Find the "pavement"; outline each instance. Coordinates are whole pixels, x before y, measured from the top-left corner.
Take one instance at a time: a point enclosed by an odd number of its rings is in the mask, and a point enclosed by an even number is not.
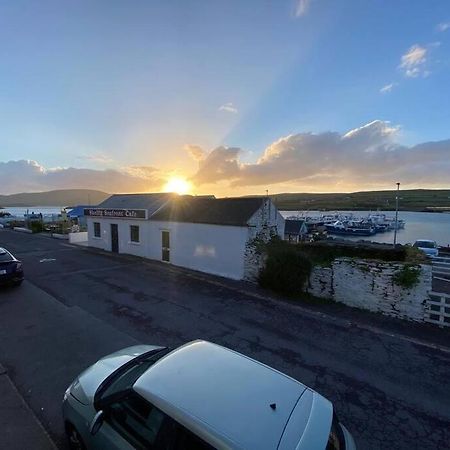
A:
[[[447,448],[450,441],[450,333],[427,325],[420,326],[334,305],[315,304],[299,305],[272,296],[252,285],[197,273],[156,262],[79,247],[38,235],[27,235],[0,229],[0,243],[23,261],[27,279],[20,288],[0,292],[0,360],[17,390],[58,448],[65,448],[64,431],[60,409],[63,392],[76,375],[103,355],[138,342],[176,346],[193,339],[202,338],[221,344],[257,359],[300,380],[331,400],[342,422],[351,430],[359,449],[428,449]]]
[[[57,448],[42,425],[26,403],[10,379],[5,368],[0,365],[0,428],[2,431],[0,435],[0,448],[12,450],[22,450],[30,447],[31,442],[34,450],[55,450]]]

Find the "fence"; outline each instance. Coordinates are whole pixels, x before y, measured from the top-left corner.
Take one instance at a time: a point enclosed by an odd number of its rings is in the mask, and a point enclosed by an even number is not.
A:
[[[429,297],[427,301],[425,312],[425,316],[424,321],[435,324],[441,326],[450,327],[450,294],[440,293],[434,292],[430,292]]]

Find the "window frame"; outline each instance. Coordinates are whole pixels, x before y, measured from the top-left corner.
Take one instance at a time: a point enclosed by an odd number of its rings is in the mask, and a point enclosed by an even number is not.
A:
[[[108,408],[105,419],[110,426],[124,439],[134,447],[140,450],[158,448],[163,444],[164,448],[169,448],[173,450],[185,450],[187,442],[188,444],[196,443],[195,450],[217,450],[213,446],[196,434],[188,429],[155,405],[147,400],[131,389],[126,394],[112,402]],[[115,405],[119,408],[124,407],[122,411],[125,415],[125,419],[129,417],[138,423],[142,423],[142,429],[152,430],[147,424],[150,417],[154,410],[162,416],[153,442],[149,441],[145,434],[140,433],[140,429],[126,423],[126,420],[121,421],[119,417],[114,417],[114,412],[113,408]],[[130,403],[130,399],[135,401],[138,400],[142,406],[149,408],[147,417],[142,416]]]
[[[134,225],[134,224],[129,226],[130,234],[130,243],[135,244],[139,244],[140,242],[140,226],[138,225]],[[135,236],[133,236],[133,230],[137,230],[137,240],[134,239]]]
[[[99,222],[93,222],[94,234],[94,238],[101,238],[101,223]],[[98,233],[96,232],[98,231]],[[97,229],[98,227],[98,230]]]
[[[161,259],[163,262],[170,263],[171,255],[170,257],[171,252],[170,243],[170,230],[166,229],[162,229],[161,232]]]
[[[123,438],[137,449],[150,449],[157,445],[158,438],[165,423],[170,417],[165,413],[132,390],[131,389],[125,397],[114,402],[108,408],[106,416],[106,420],[111,427]],[[141,416],[138,411],[134,410],[130,404],[130,399],[141,402],[142,406],[145,406],[149,408],[149,416],[152,410],[154,409],[160,413],[162,417],[159,427],[155,435],[153,444],[146,438],[144,434],[140,433],[138,428],[134,428],[125,422],[114,416],[114,410],[112,409],[115,405],[124,407],[123,412],[142,426],[142,429],[148,428],[145,423],[148,418]]]

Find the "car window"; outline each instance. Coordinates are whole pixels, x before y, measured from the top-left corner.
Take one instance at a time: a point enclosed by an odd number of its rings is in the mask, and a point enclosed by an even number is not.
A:
[[[414,245],[414,246],[422,248],[435,248],[436,244],[434,242],[424,241],[416,241],[416,242]]]
[[[177,426],[176,439],[173,447],[169,450],[214,450],[214,447],[205,442],[200,438],[183,427],[177,423],[176,426]]]
[[[157,438],[164,421],[167,416],[161,411],[147,402],[138,395],[130,392],[129,396],[122,400],[112,404],[108,408],[106,414],[107,419],[113,428],[135,447],[139,449],[161,449],[165,447],[157,446]]]
[[[213,447],[191,432],[153,405],[132,391],[127,397],[110,405],[107,409],[106,413],[106,417],[111,426],[136,448],[140,449],[163,450],[215,450]]]
[[[326,450],[345,450],[345,440],[342,429],[340,425],[337,417],[335,413],[333,415],[331,430],[329,436],[327,445]]]

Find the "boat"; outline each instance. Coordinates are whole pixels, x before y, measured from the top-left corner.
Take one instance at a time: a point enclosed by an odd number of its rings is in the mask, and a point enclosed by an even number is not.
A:
[[[332,224],[325,224],[328,233],[333,234],[345,235],[362,236],[370,236],[376,233],[373,227],[363,225],[359,225],[354,223],[345,223],[341,221],[337,221]]]

